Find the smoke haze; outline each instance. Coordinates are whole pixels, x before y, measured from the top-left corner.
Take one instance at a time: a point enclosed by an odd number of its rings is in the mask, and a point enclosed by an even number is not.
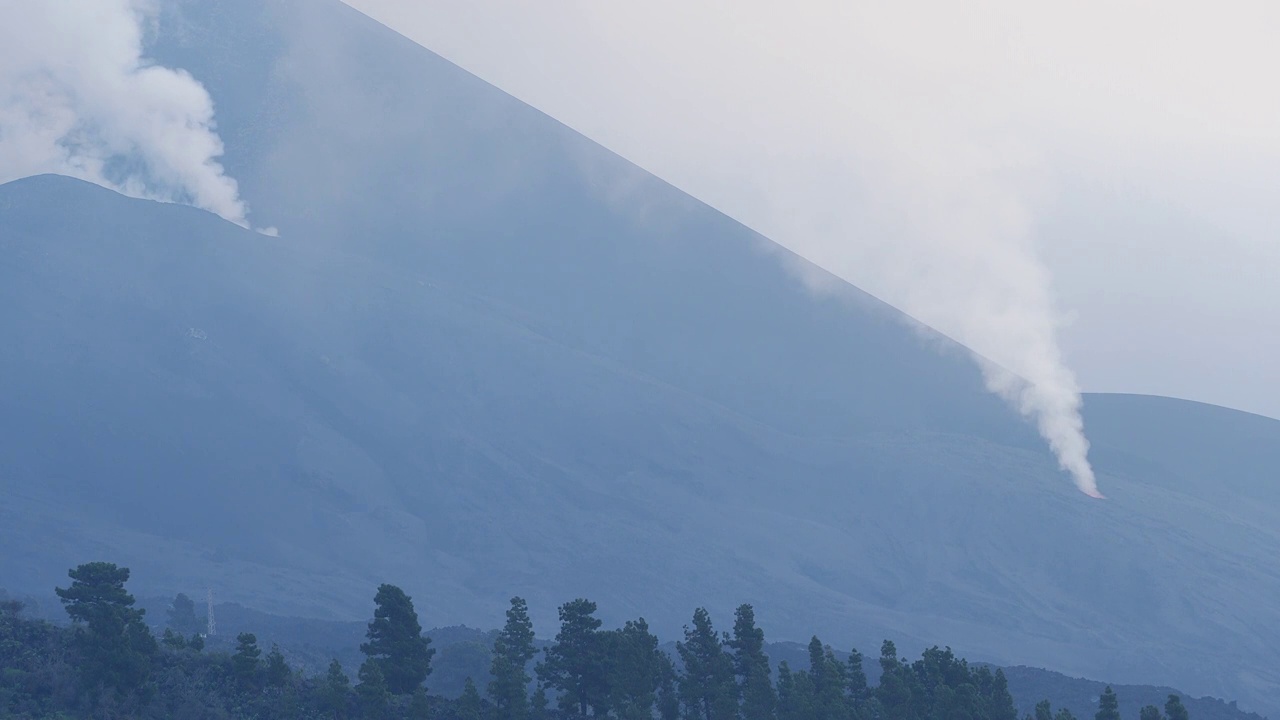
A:
[[[868,191],[840,182],[849,199],[831,198],[835,210],[826,221],[826,229],[808,229],[828,245],[843,247],[842,274],[876,278],[878,290],[910,315],[947,333],[972,350],[989,388],[1034,423],[1078,488],[1090,497],[1101,498],[1088,457],[1089,443],[1083,430],[1081,391],[1075,376],[1064,360],[1058,342],[1059,316],[1054,306],[1051,278],[1038,257],[1034,239],[1034,215],[1039,196],[1030,150],[1003,143],[978,144],[940,127],[936,129],[892,117],[860,131],[878,138],[877,151],[863,157],[862,170],[873,174],[860,182],[862,189],[875,182],[874,202],[867,209],[871,228],[856,227],[841,223],[840,211]],[[775,226],[787,228],[786,218],[778,218]]]
[[[798,4],[663,1],[622,7],[555,2],[532,5],[501,1],[423,6],[379,0],[349,1],[748,225],[974,350],[989,387],[1032,421],[1082,492],[1098,497],[1084,432],[1079,385],[1058,344],[1061,317],[1035,241],[1037,216],[1053,199],[1036,133],[1012,126],[1010,105],[973,102],[974,94],[1022,78],[995,60],[994,78],[973,72],[992,52],[955,64],[946,55],[966,33],[999,47],[1001,29],[985,14],[950,11],[925,3],[901,10],[865,3],[810,2]]]
[[[217,160],[224,148],[215,130],[213,102],[201,84],[184,71],[155,66],[142,55],[144,34],[155,20],[158,7],[152,0],[39,0],[0,0],[0,183],[45,172],[75,176],[134,196],[193,204],[247,228],[247,209],[239,196],[236,181],[226,175]]]

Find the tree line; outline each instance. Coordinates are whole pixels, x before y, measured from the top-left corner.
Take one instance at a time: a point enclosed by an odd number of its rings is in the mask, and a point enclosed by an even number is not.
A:
[[[913,662],[899,656],[893,642],[884,641],[877,659],[879,682],[869,684],[862,654],[855,650],[844,660],[815,636],[809,644],[807,669],[780,663],[775,674],[765,651],[765,638],[749,604],[737,608],[731,631],[717,631],[707,610],[697,609],[672,655],[664,651],[642,617],[616,628],[604,630],[594,602],[578,598],[559,607],[559,629],[552,643],[539,652],[526,601],[513,597],[502,628],[493,641],[490,679],[482,689],[469,679],[459,699],[427,695],[434,651],[409,596],[393,584],[379,586],[354,680],[336,659],[323,674],[309,677],[289,664],[278,646],[264,652],[254,633],[238,634],[233,652],[207,651],[192,601],[181,593],[170,606],[167,627],[157,640],[126,586],[129,569],[97,561],[69,570],[70,585],[55,590],[72,623],[67,629],[25,617],[18,601],[0,602],[0,718],[259,718],[352,720],[406,718],[441,720],[570,720],[607,717],[622,720],[1019,720],[1003,671],[971,665],[947,648],[931,647]],[[1148,705],[1135,720],[1190,720],[1179,698],[1172,694],[1163,709]],[[1099,699],[1095,720],[1121,720],[1116,694],[1108,687]],[[1046,700],[1026,720],[1076,720],[1067,709],[1054,710]]]

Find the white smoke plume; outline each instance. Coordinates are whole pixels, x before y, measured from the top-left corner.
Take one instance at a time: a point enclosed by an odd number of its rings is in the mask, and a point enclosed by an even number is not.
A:
[[[883,187],[872,210],[877,231],[848,241],[844,253],[856,256],[865,274],[881,278],[877,284],[908,314],[949,333],[975,353],[988,387],[1033,422],[1077,487],[1090,497],[1101,498],[1088,456],[1089,444],[1083,428],[1081,391],[1058,346],[1058,317],[1053,302],[1050,275],[1038,258],[1034,240],[1034,217],[1038,197],[1034,154],[1009,142],[974,143],[954,134],[915,127],[904,134],[898,125],[880,133],[879,151],[865,155],[865,162],[881,165],[872,174]]]
[[[895,113],[883,123],[867,122],[858,133],[876,140],[861,155],[857,168],[829,174],[825,209],[796,213],[811,200],[788,194],[769,202],[776,217],[768,222],[785,237],[818,238],[815,247],[840,249],[826,261],[837,271],[890,300],[910,316],[944,332],[973,350],[988,387],[1033,423],[1082,493],[1101,499],[1089,459],[1078,382],[1063,358],[1058,343],[1058,317],[1053,303],[1050,274],[1038,259],[1034,239],[1034,220],[1041,195],[1035,154],[1017,143],[987,140],[978,143],[947,128],[911,122]],[[855,202],[862,217],[856,225],[850,222],[845,208]]]
[[[248,228],[246,207],[239,197],[236,181],[226,175],[217,158],[223,154],[223,145],[215,130],[213,101],[200,83],[184,71],[157,66],[143,56],[143,35],[157,18],[158,8],[151,0],[0,0],[0,183],[40,173],[57,173],[81,178],[134,196],[192,204]]]

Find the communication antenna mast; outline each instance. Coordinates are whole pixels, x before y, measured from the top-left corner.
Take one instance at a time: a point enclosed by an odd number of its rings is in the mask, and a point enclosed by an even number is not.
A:
[[[207,592],[207,627],[206,636],[212,636],[216,635],[216,623],[214,613],[214,601],[212,589],[210,587]]]

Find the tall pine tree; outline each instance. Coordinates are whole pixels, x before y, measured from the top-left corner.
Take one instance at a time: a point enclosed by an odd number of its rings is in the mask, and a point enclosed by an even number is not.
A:
[[[1175,694],[1170,694],[1165,705],[1165,715],[1168,720],[1189,720],[1189,715],[1179,696]]]
[[[849,695],[855,706],[866,702],[870,696],[870,689],[863,665],[863,656],[856,648],[851,650],[847,665],[846,673]]]
[[[688,717],[703,720],[732,720],[737,714],[737,691],[732,660],[725,651],[720,638],[713,629],[709,613],[703,608],[698,608],[693,616],[693,628],[685,627],[685,640],[677,643],[677,650],[683,665],[683,672],[679,679],[680,696]]]
[[[660,720],[679,720],[681,707],[677,681],[677,675],[673,660],[666,652],[660,654],[661,662],[661,677],[657,703],[658,707],[658,716]]]
[[[847,683],[846,666],[836,658],[832,649],[828,646],[824,646],[815,635],[809,645],[810,666],[809,675],[813,690],[813,707],[814,717],[818,720],[839,720],[847,716],[850,710],[845,693]]]
[[[1099,709],[1095,716],[1095,720],[1122,720],[1118,708],[1118,698],[1111,687],[1107,686],[1099,699]]]
[[[261,651],[257,643],[257,636],[252,633],[239,633],[236,638],[236,650],[232,657],[232,663],[235,674],[242,682],[248,685],[256,684],[260,663]]]
[[[382,670],[382,664],[372,658],[368,658],[361,666],[357,674],[359,682],[355,690],[360,700],[360,706],[365,717],[380,720],[390,714],[389,692],[385,676]]]
[[[348,714],[350,703],[350,681],[338,660],[334,659],[329,666],[321,693],[321,700],[323,709],[336,720],[344,720]]]
[[[483,710],[482,700],[472,679],[468,676],[465,680],[464,690],[456,705],[456,714],[457,720],[482,720]]]
[[[732,638],[726,643],[733,652],[734,671],[737,679],[741,716],[743,720],[773,720],[776,703],[776,697],[770,676],[771,672],[768,658],[764,650],[764,632],[756,624],[753,607],[747,603],[736,609]]]
[[[874,696],[884,710],[887,720],[907,720],[917,713],[914,703],[914,678],[909,667],[898,657],[895,644],[891,641],[885,640],[882,645],[879,663],[881,667],[881,679]]]
[[[545,650],[545,660],[537,666],[537,672],[542,684],[560,691],[559,704],[562,712],[584,718],[592,708],[601,708],[607,701],[607,691],[605,659],[601,651],[600,620],[594,617],[597,605],[593,602],[580,598],[559,607],[560,628],[553,645]]]
[[[530,705],[529,716],[530,720],[550,720],[552,715],[545,687],[539,682],[530,700]]]
[[[633,621],[627,621],[623,628],[610,632],[607,646],[609,651],[607,684],[610,692],[609,706],[615,716],[623,720],[651,720],[665,670],[665,656],[660,652],[658,638],[651,633],[645,620],[641,618]]]
[[[430,640],[423,636],[418,617],[410,597],[394,585],[382,584],[375,595],[375,618],[368,624],[367,641],[359,647],[369,660],[378,665],[388,691],[394,695],[409,694],[422,685],[431,671],[430,663],[435,651],[430,646]]]
[[[514,597],[506,614],[506,623],[494,641],[492,661],[490,671],[493,679],[488,686],[488,693],[494,706],[494,715],[497,720],[523,720],[528,714],[527,688],[531,680],[525,668],[535,655],[534,634],[526,603],[522,598]]]
[[[105,562],[94,562],[81,565],[67,573],[73,581],[68,588],[56,588],[55,591],[75,626],[74,644],[80,658],[81,681],[86,688],[101,685],[121,693],[129,693],[139,690],[149,674],[151,660],[158,646],[144,621],[145,610],[134,608],[135,599],[124,587],[130,576],[130,570]]]

